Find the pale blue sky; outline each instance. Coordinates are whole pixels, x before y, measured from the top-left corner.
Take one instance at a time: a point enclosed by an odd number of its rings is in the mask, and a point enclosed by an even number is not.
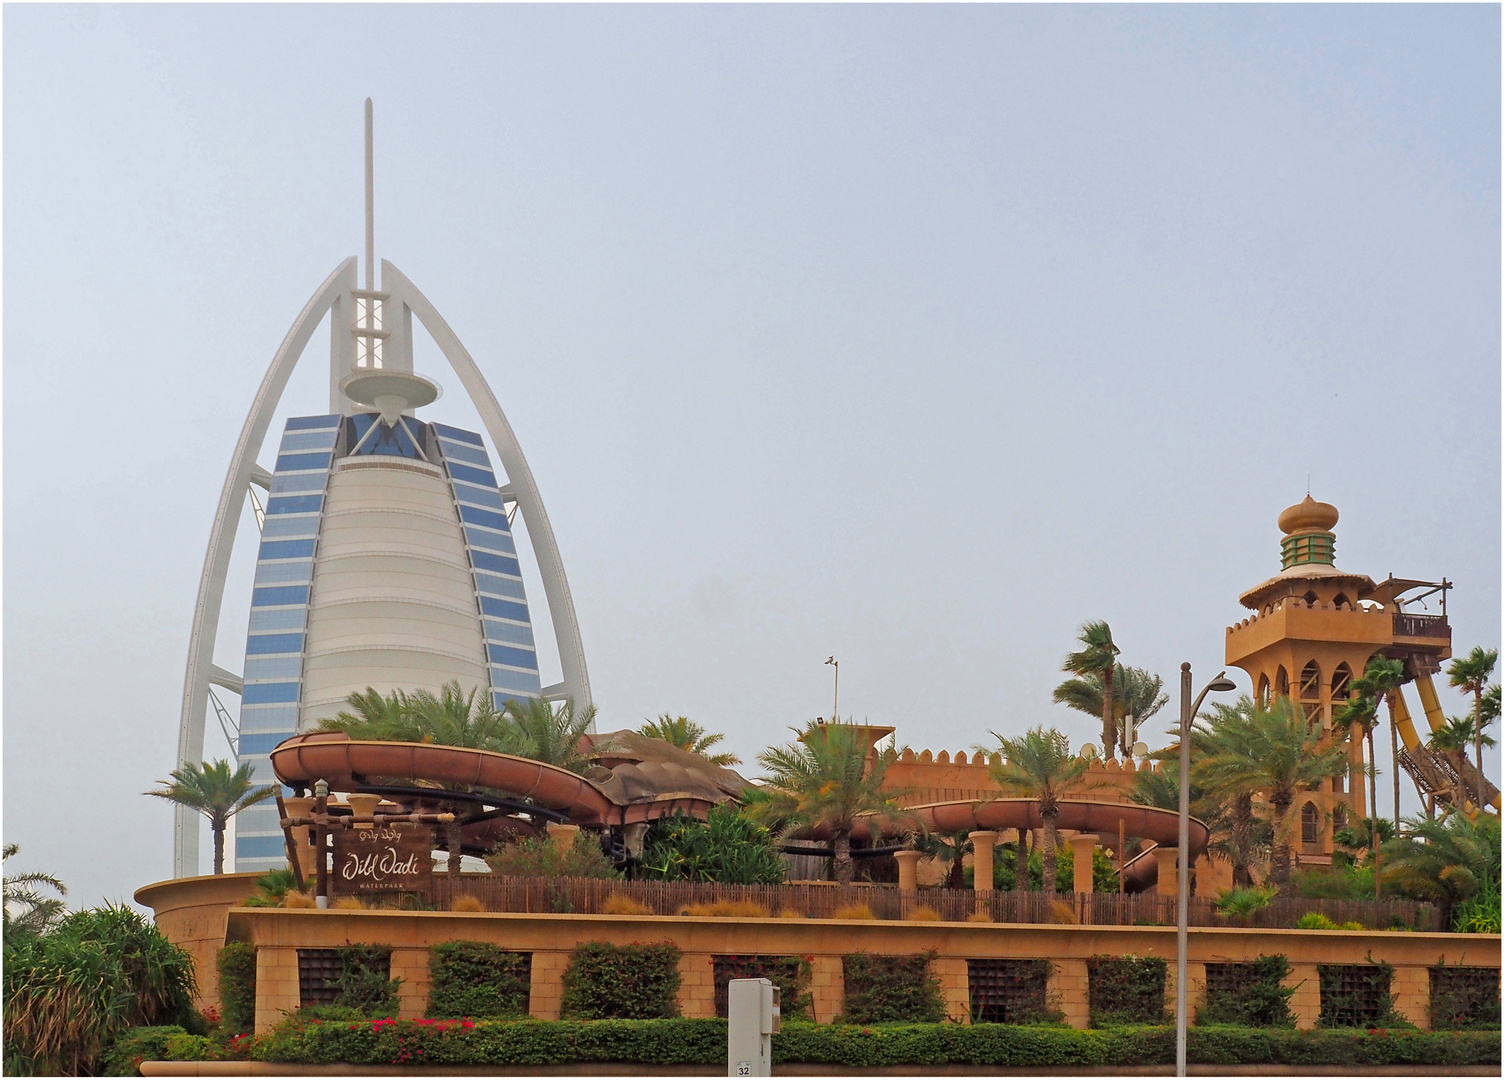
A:
[[[1498,645],[1500,633],[1500,15],[1497,6],[1271,7],[46,7],[4,9],[5,837],[89,902],[170,875],[170,810],[137,795],[172,767],[187,636],[212,511],[252,393],[290,322],[328,271],[361,247],[361,102],[377,102],[377,246],[433,299],[485,370],[537,474],[571,580],[604,730],[670,710],[700,719],[745,758],[830,706],[830,653],[842,659],[841,710],[898,726],[900,741],[940,751],[1045,721],[1087,742],[1095,725],[1048,699],[1078,624],[1108,618],[1128,661],[1173,678],[1182,659],[1214,675],[1240,592],[1278,571],[1276,514],[1311,489],[1340,508],[1338,565],[1368,574],[1450,578],[1456,645]],[[242,531],[216,659],[239,671],[253,546]],[[320,411],[325,339],[316,337],[282,411]],[[417,364],[452,390],[431,415],[473,423],[453,375],[430,345]]]

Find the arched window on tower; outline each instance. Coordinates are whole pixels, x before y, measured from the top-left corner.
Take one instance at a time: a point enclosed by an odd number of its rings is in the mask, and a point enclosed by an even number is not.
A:
[[[1270,683],[1267,674],[1260,674],[1258,684],[1256,696],[1256,702],[1260,708],[1268,708],[1270,701]]]
[[[1274,689],[1277,697],[1288,697],[1290,693],[1290,686],[1289,677],[1287,672],[1282,664],[1277,670]]]
[[[1314,803],[1307,801],[1301,809],[1301,838],[1303,846],[1314,847],[1319,843],[1320,823],[1320,814]]]
[[[1334,598],[1334,606],[1338,609],[1351,608],[1351,602],[1345,594],[1339,592]]]
[[[1319,599],[1317,595],[1314,591],[1308,591],[1303,597],[1308,607],[1315,607]]]
[[[1336,803],[1332,809],[1332,819],[1334,831],[1339,830],[1345,827],[1347,823],[1347,814],[1345,806],[1340,803]]]
[[[1321,672],[1318,664],[1312,659],[1303,669],[1301,675],[1299,699],[1302,713],[1308,723],[1319,720],[1321,713],[1320,691],[1321,687]]]
[[[1333,673],[1331,695],[1334,705],[1339,702],[1344,702],[1349,698],[1351,691],[1352,673],[1348,664],[1344,662],[1337,665]]]

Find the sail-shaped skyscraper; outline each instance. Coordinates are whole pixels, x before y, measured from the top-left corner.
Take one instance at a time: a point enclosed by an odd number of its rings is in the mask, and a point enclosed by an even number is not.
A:
[[[490,693],[498,706],[513,698],[572,699],[579,709],[592,704],[584,653],[563,564],[536,484],[511,427],[475,362],[431,304],[399,270],[383,259],[378,289],[374,272],[371,117],[367,101],[365,285],[359,285],[355,256],[336,267],[294,322],[260,386],[235,448],[210,534],[189,646],[178,748],[178,767],[201,760],[212,684],[242,695],[236,750],[261,784],[274,782],[267,754],[278,742],[339,712],[352,692],[432,689],[451,681]],[[257,503],[261,531],[242,675],[212,663],[226,576],[242,507],[249,496]],[[331,325],[328,411],[287,419],[271,470],[256,463],[289,376],[326,313]],[[484,434],[419,419],[415,412],[438,398],[438,384],[413,372],[414,318],[440,348],[481,417]],[[562,681],[543,687],[512,524],[519,512],[527,528],[558,646]],[[234,868],[245,872],[283,865],[287,860],[275,805],[263,803],[238,815]],[[198,819],[181,807],[175,822],[175,875],[198,873]],[[251,486],[265,491],[263,507]]]

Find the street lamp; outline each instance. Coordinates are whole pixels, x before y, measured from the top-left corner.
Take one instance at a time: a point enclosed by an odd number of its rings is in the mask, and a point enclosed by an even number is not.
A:
[[[832,714],[832,723],[839,723],[838,706],[839,668],[839,662],[834,656],[830,656],[825,663],[827,665],[833,665],[835,670],[834,695],[834,700]]]
[[[1188,920],[1189,861],[1189,785],[1191,724],[1208,692],[1227,692],[1236,689],[1236,685],[1221,672],[1202,689],[1192,702],[1191,698],[1192,682],[1191,665],[1187,662],[1181,665],[1181,705],[1179,759],[1179,834],[1177,900],[1176,1059],[1176,1077],[1186,1077],[1187,1037],[1187,988],[1186,983]]]

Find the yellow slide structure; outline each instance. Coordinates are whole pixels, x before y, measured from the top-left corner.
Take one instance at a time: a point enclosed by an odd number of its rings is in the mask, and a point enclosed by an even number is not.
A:
[[[1417,763],[1428,761],[1430,752],[1418,736],[1402,691],[1396,689],[1394,715],[1396,730],[1406,750]],[[1431,675],[1417,675],[1414,681],[1429,728],[1433,733],[1446,725],[1446,720]],[[1485,777],[1479,776],[1476,767],[1462,755],[1463,781],[1466,789],[1477,790],[1481,787],[1484,796],[1497,813],[1500,809],[1500,792]]]

